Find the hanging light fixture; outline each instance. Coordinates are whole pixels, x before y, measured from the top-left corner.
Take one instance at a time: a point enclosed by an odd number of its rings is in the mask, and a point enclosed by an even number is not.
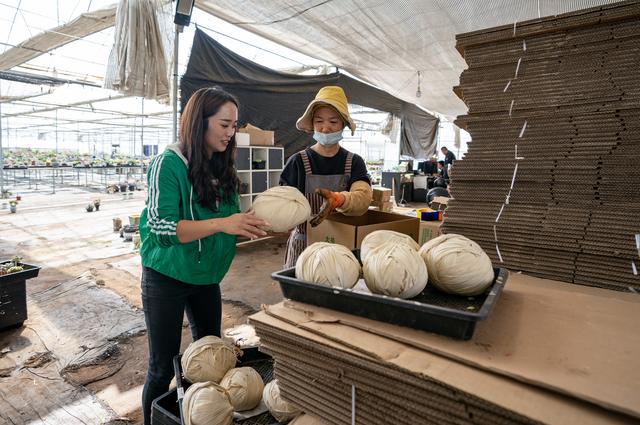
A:
[[[416,97],[419,98],[421,97],[421,71],[418,70],[417,72],[417,76],[418,80],[417,85]]]
[[[189,26],[194,3],[194,0],[177,0],[176,11],[174,21],[175,25],[185,26]]]

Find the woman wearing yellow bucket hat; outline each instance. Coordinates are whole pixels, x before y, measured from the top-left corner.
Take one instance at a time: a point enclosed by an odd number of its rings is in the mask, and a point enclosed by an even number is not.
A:
[[[310,102],[303,115],[297,120],[296,127],[301,130],[312,134],[316,143],[310,147],[293,155],[289,158],[280,178],[280,184],[295,187],[305,194],[311,205],[314,217],[311,221],[312,226],[316,226],[334,210],[347,215],[356,216],[364,214],[370,205],[372,194],[371,184],[364,160],[358,155],[348,151],[339,145],[344,128],[348,126],[353,134],[356,127],[349,113],[347,98],[342,88],[337,86],[325,86],[319,90],[314,100]],[[293,229],[288,240],[285,262],[286,267],[293,267],[299,255],[306,247],[306,222]]]

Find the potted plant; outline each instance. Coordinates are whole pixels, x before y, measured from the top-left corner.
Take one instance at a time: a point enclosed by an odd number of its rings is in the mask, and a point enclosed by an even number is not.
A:
[[[86,207],[86,211],[89,212],[93,212],[94,210],[94,205],[93,203],[89,203]]]
[[[11,200],[9,201],[10,211],[12,213],[16,213],[17,211],[17,207],[18,201],[16,200]]]
[[[11,327],[21,326],[27,316],[26,289],[26,280],[38,276],[40,267],[24,263],[21,257],[15,256],[11,260],[0,262],[0,292],[3,296],[0,306],[0,330]]]
[[[97,198],[93,200],[93,204],[95,208],[95,211],[99,211],[100,206],[101,202],[100,198]]]

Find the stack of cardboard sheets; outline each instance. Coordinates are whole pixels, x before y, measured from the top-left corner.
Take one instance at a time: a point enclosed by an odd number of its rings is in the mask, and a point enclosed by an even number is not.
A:
[[[261,339],[261,349],[274,357],[276,374],[283,397],[303,410],[320,418],[328,424],[529,424],[538,423],[572,425],[632,424],[640,422],[640,381],[634,377],[640,368],[640,334],[634,330],[640,317],[640,300],[637,296],[557,282],[516,274],[510,278],[495,309],[486,321],[478,325],[472,341],[461,341],[292,301],[266,307],[250,319]]]
[[[640,1],[627,1],[557,16],[459,35],[456,43],[468,66],[455,90],[469,107],[468,115],[459,117],[457,123],[468,130],[473,140],[464,159],[455,163],[451,173],[453,198],[446,212],[443,232],[464,234],[479,243],[492,258],[495,264],[552,279],[625,291],[640,289],[640,71]]]

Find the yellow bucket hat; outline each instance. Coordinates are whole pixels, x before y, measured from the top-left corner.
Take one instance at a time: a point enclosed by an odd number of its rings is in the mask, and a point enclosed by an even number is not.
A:
[[[296,121],[296,127],[300,130],[308,132],[313,132],[313,113],[316,107],[321,106],[331,106],[340,114],[351,130],[352,135],[354,135],[356,127],[355,123],[349,115],[347,98],[342,88],[338,86],[325,86],[319,90],[314,100],[310,102],[302,116]]]

